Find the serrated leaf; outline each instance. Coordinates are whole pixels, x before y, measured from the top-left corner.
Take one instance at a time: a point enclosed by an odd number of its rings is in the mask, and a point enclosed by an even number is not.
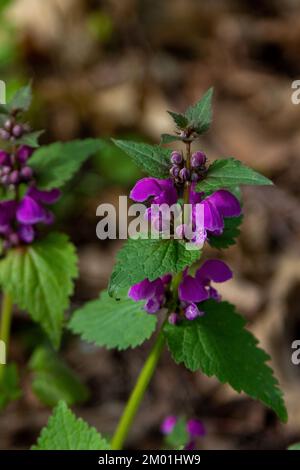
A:
[[[237,239],[240,234],[240,226],[243,220],[243,215],[238,217],[224,218],[224,227],[223,232],[220,236],[210,235],[208,241],[211,246],[215,248],[222,249],[228,248],[230,246],[235,244]]]
[[[39,187],[46,189],[58,188],[65,184],[74,174],[80,167],[87,158],[99,151],[102,145],[102,141],[99,139],[87,139],[83,140],[77,140],[65,143],[61,142],[57,142],[40,148],[36,150],[28,162],[35,173]]]
[[[300,451],[300,443],[295,443],[288,447],[288,450],[299,451]]]
[[[257,347],[257,340],[250,332],[245,329],[245,320],[235,312],[235,308],[227,302],[216,302],[211,300],[200,304],[200,308],[205,311],[205,315],[193,321],[184,321],[179,325],[166,324],[164,329],[171,354],[176,363],[182,363],[192,371],[200,370],[208,376],[215,376],[223,383],[228,383],[238,392],[243,391],[252,397],[261,401],[266,405],[274,410],[282,421],[287,421],[287,414],[282,395],[272,370],[266,363],[270,358],[263,350]]]
[[[80,403],[86,401],[89,395],[88,389],[82,384],[77,376],[55,352],[45,347],[39,347],[34,352],[30,360],[29,366],[33,373],[32,388],[34,392],[43,404],[50,406],[55,406],[60,400],[64,400],[69,406],[76,403]]]
[[[1,377],[0,390],[0,409],[6,408],[6,405],[12,401],[17,400],[21,395],[21,391],[19,383],[19,377],[17,368],[15,364],[11,363],[6,365],[0,365],[0,367],[4,369]]]
[[[23,111],[27,111],[29,108],[31,104],[32,98],[32,92],[31,85],[27,85],[19,89],[12,98],[7,105],[7,108],[9,112],[19,110]]]
[[[63,322],[63,314],[69,303],[69,297],[73,291],[73,280],[77,275],[77,258],[74,247],[68,240],[66,234],[52,233],[44,239],[37,241],[31,245],[10,250],[5,258],[0,261],[0,285],[7,291],[12,294],[15,302],[22,309],[28,311],[34,321],[38,322],[49,337],[55,347],[59,346]]]
[[[72,332],[81,336],[83,340],[96,344],[98,346],[104,346],[109,349],[115,348],[122,350],[129,348],[133,348],[140,345],[146,340],[150,338],[156,327],[157,320],[156,316],[147,314],[143,308],[144,302],[135,302],[129,298],[118,301],[110,297],[107,292],[103,292],[98,300],[89,302],[74,313],[68,325]]]
[[[37,441],[37,445],[32,446],[31,450],[107,450],[110,448],[109,444],[97,431],[94,427],[90,427],[87,423],[80,418],[77,418],[67,406],[65,402],[61,401],[55,408],[52,415],[49,419],[47,426],[43,428]]]
[[[178,141],[182,141],[182,138],[180,136],[172,135],[164,133],[165,134],[161,134],[161,138],[160,145],[163,144],[167,144],[172,143]]]
[[[180,129],[184,129],[188,124],[188,118],[183,114],[170,111],[167,111],[168,113],[172,118],[175,123]]]
[[[44,130],[40,130],[38,131],[30,132],[25,134],[21,137],[17,139],[16,139],[14,143],[17,145],[27,145],[33,148],[35,148],[39,147],[39,141],[38,143],[39,138],[44,132]]]
[[[185,115],[189,122],[189,126],[193,127],[198,134],[202,134],[209,129],[212,119],[212,102],[213,88],[210,88],[203,96],[195,105],[189,107],[185,113]]]
[[[144,143],[140,143],[124,140],[112,139],[115,144],[131,157],[138,167],[139,167],[150,175],[159,178],[169,178],[170,158],[171,150],[156,145],[156,146]]]
[[[151,281],[168,273],[174,274],[180,272],[187,266],[191,266],[194,262],[200,258],[201,251],[197,250],[187,250],[182,242],[175,240],[135,239],[129,239],[118,253],[117,257],[117,261],[110,279],[109,290],[109,295],[116,295],[123,288],[128,287],[141,281],[147,278]]]
[[[242,185],[273,185],[272,181],[259,173],[248,167],[238,160],[232,158],[227,159],[216,160],[208,169],[205,179],[198,183],[196,189],[197,191],[201,191],[207,193],[211,193],[217,190]]]

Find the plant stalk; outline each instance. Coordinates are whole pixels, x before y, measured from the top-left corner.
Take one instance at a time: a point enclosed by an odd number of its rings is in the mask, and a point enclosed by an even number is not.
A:
[[[11,317],[12,316],[13,300],[11,295],[6,292],[3,292],[0,327],[0,340],[4,342],[6,351],[8,350],[8,346],[10,337]],[[5,365],[0,363],[0,383],[3,379]]]
[[[162,352],[165,342],[165,338],[162,329],[161,329],[158,335],[150,353],[141,371],[135,386],[131,394],[124,411],[111,442],[111,446],[112,450],[121,450],[128,434],[131,426],[149,383],[153,375]]]

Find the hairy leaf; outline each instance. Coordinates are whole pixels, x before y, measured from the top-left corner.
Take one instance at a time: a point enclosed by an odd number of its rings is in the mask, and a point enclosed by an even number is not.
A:
[[[99,151],[102,145],[102,141],[99,139],[86,139],[84,140],[77,140],[65,143],[57,142],[40,148],[36,150],[28,162],[34,171],[37,179],[38,185],[44,189],[58,188],[65,184],[74,174],[88,157]]]
[[[88,398],[89,394],[88,390],[80,381],[76,375],[54,351],[44,347],[39,347],[34,352],[30,360],[29,366],[33,373],[32,389],[43,404],[54,407],[60,400],[64,400],[69,405],[83,402]]]
[[[68,240],[67,236],[57,233],[53,233],[44,239],[36,242],[27,247],[22,247],[11,250],[4,259],[0,261],[0,285],[11,294],[19,307],[28,311],[34,321],[38,322],[48,335],[55,347],[59,346],[63,322],[63,314],[69,303],[69,297],[73,291],[73,280],[77,275],[77,259],[74,247]]]
[[[233,158],[217,160],[209,167],[206,178],[197,184],[196,190],[201,192],[210,193],[223,188],[228,188],[241,185],[272,185],[273,183],[269,179],[245,165],[240,161]]]
[[[159,178],[169,178],[170,158],[171,150],[164,148],[160,146],[154,146],[149,144],[143,143],[139,143],[130,141],[113,139],[113,142],[126,153],[131,157],[136,164],[139,167],[150,175]]]
[[[80,418],[77,418],[67,406],[65,402],[61,401],[55,408],[52,415],[49,420],[47,426],[43,428],[39,437],[36,445],[32,447],[32,450],[108,450],[110,446],[106,440],[100,435],[94,427],[90,427],[87,423]]]
[[[224,218],[224,229],[222,234],[218,236],[210,235],[208,241],[211,246],[215,248],[222,249],[228,248],[230,246],[235,244],[237,239],[240,234],[240,226],[243,220],[243,215],[238,217]]]
[[[175,240],[133,239],[129,239],[118,253],[117,258],[117,262],[115,266],[110,280],[109,291],[110,295],[118,294],[119,290],[137,283],[147,278],[151,281],[168,273],[175,274],[181,271],[187,266],[191,265],[200,258],[201,251],[197,250],[187,250],[182,242]]]
[[[238,392],[243,391],[252,397],[261,401],[266,405],[274,410],[282,421],[287,421],[287,414],[282,395],[272,370],[266,363],[270,358],[263,350],[257,347],[257,340],[250,332],[245,329],[245,320],[235,312],[235,307],[226,302],[216,302],[212,300],[200,304],[200,309],[205,311],[205,315],[193,321],[184,321],[179,325],[174,326],[167,323],[164,329],[170,351],[176,363],[182,363],[192,371],[200,370],[209,377],[214,375],[223,383],[228,383]]]
[[[186,118],[188,119],[189,125],[193,127],[198,134],[201,134],[205,132],[209,129],[212,119],[212,102],[213,88],[210,88],[203,96],[195,105],[189,107],[185,113]]]

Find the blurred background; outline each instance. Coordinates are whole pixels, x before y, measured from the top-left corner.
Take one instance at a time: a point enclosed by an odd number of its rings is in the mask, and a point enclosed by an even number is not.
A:
[[[272,179],[277,186],[244,189],[244,220],[238,245],[221,254],[234,269],[234,279],[222,287],[223,297],[235,303],[249,322],[249,326],[272,357],[272,364],[284,390],[290,418],[288,426],[280,424],[273,413],[260,404],[198,373],[194,375],[172,363],[168,353],[164,354],[128,440],[128,448],[158,448],[163,444],[158,425],[167,414],[185,415],[202,419],[207,429],[207,436],[200,441],[203,449],[284,449],[289,444],[300,439],[300,367],[291,363],[291,341],[300,338],[300,213],[299,208],[300,186],[300,107],[291,103],[292,81],[300,78],[300,4],[295,0],[252,1],[142,0],[2,0],[0,7],[0,78],[7,82],[8,95],[33,78],[34,98],[31,119],[36,129],[45,128],[44,142],[97,136],[108,139],[102,151],[90,160],[66,188],[66,193],[57,210],[57,228],[67,231],[79,249],[80,277],[73,300],[72,309],[97,296],[106,286],[121,241],[100,242],[96,237],[96,207],[102,202],[117,202],[119,194],[127,194],[140,173],[127,157],[109,143],[110,135],[158,143],[160,133],[174,131],[166,109],[182,111],[208,88],[214,86],[214,121],[209,133],[201,139],[198,148],[206,152],[210,161],[221,156],[234,156]],[[111,434],[149,349],[150,341],[139,349],[122,353],[96,348],[66,334],[62,348],[63,357],[90,391],[90,397],[74,410],[105,434]],[[9,404],[0,414],[0,449],[27,449],[35,440],[51,410],[39,401],[31,386],[33,372],[24,368],[42,335],[26,316],[16,311],[13,324],[13,337],[10,354],[20,368],[23,394],[19,400]],[[214,256],[212,248],[207,255]]]

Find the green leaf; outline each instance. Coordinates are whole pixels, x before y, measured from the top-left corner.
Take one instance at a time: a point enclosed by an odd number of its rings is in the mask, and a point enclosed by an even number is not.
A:
[[[150,338],[156,327],[157,320],[156,316],[147,314],[143,308],[144,302],[135,302],[129,298],[118,301],[108,295],[107,292],[102,292],[100,299],[89,302],[82,308],[76,311],[72,317],[68,325],[73,333],[81,335],[82,339],[100,346],[104,346],[109,349],[115,348],[122,350],[129,348],[133,348],[140,345],[146,340]]]
[[[109,290],[109,295],[116,295],[120,289],[133,285],[147,278],[151,281],[168,273],[176,274],[181,271],[187,266],[191,265],[200,258],[201,251],[197,250],[186,250],[184,243],[177,240],[133,239],[129,239],[118,253],[117,257],[117,261],[110,279]]]
[[[65,402],[61,401],[55,408],[52,415],[49,419],[47,426],[43,428],[35,446],[30,449],[35,450],[107,450],[110,448],[109,444],[97,431],[94,427],[90,427],[87,423],[80,418],[77,418],[67,406]]]
[[[200,370],[209,377],[215,375],[223,383],[228,383],[238,392],[244,391],[253,398],[260,400],[266,405],[274,410],[282,421],[287,421],[287,413],[281,391],[270,367],[265,364],[270,358],[263,350],[257,347],[257,340],[250,332],[245,329],[245,320],[235,312],[235,307],[226,302],[216,302],[212,300],[200,304],[199,309],[204,310],[205,315],[193,321],[184,321],[179,325],[174,326],[167,323],[164,329],[170,351],[176,363],[184,363],[186,367],[192,371]]]
[[[182,138],[180,136],[172,135],[164,133],[165,134],[161,134],[161,138],[160,145],[163,144],[167,144],[178,141],[182,141]]]
[[[185,113],[185,115],[189,122],[189,126],[193,127],[198,134],[202,134],[209,129],[212,119],[212,102],[213,88],[210,88],[203,96],[195,105],[189,107]]]
[[[34,243],[30,246],[17,248],[9,251],[6,257],[0,261],[0,285],[11,294],[19,307],[29,312],[34,321],[38,322],[49,337],[55,347],[59,346],[63,322],[63,314],[69,303],[69,297],[73,291],[73,280],[77,275],[77,258],[74,247],[68,240],[67,236],[57,233],[52,233],[47,237]]]
[[[19,110],[23,111],[27,111],[30,107],[32,99],[32,91],[30,83],[29,85],[23,87],[18,90],[12,98],[7,105],[7,108],[9,112]]]
[[[177,126],[178,128],[183,129],[187,127],[188,123],[188,118],[183,114],[170,111],[167,111],[170,115]]]
[[[19,383],[19,377],[16,365],[13,363],[5,365],[0,365],[1,368],[4,368],[3,374],[1,379],[0,388],[0,409],[6,408],[6,405],[12,401],[17,400],[21,395],[21,391]]]
[[[220,236],[210,235],[208,241],[211,246],[215,248],[222,249],[228,248],[230,246],[235,244],[237,239],[240,234],[240,226],[243,220],[243,215],[238,217],[224,218],[224,228],[223,232]]]
[[[101,148],[102,142],[100,139],[87,139],[61,143],[63,142],[58,142],[42,147],[35,151],[29,161],[29,163],[36,175],[39,186],[45,189],[57,188],[60,187],[70,179],[88,157],[97,152]]]
[[[189,436],[187,430],[187,423],[186,418],[182,417],[177,420],[177,421],[172,431],[169,435],[166,436],[166,443],[170,446],[175,448],[176,449],[182,448],[187,444],[189,440]]]
[[[170,158],[171,150],[164,148],[160,146],[155,146],[148,144],[129,141],[123,140],[112,139],[115,144],[131,157],[136,164],[139,167],[150,175],[159,178],[165,178],[169,177],[170,162]]]
[[[272,181],[259,173],[248,167],[238,160],[232,158],[227,159],[217,160],[211,164],[206,175],[205,179],[198,183],[196,189],[198,191],[202,191],[206,193],[210,193],[223,188],[224,189],[239,185],[273,185]]]
[[[86,401],[89,395],[88,389],[83,385],[75,374],[54,351],[44,347],[39,347],[34,351],[29,364],[30,368],[34,373],[32,384],[32,388],[34,392],[38,397],[42,403],[51,407],[57,404],[59,400],[63,400],[69,405]]]
[[[300,451],[300,443],[295,443],[288,447],[288,450],[299,451]]]
[[[15,140],[15,144],[20,145],[27,145],[33,148],[35,148],[39,147],[39,141],[38,143],[39,138],[44,132],[44,130],[38,130],[40,131],[36,131],[24,134],[23,136]]]

